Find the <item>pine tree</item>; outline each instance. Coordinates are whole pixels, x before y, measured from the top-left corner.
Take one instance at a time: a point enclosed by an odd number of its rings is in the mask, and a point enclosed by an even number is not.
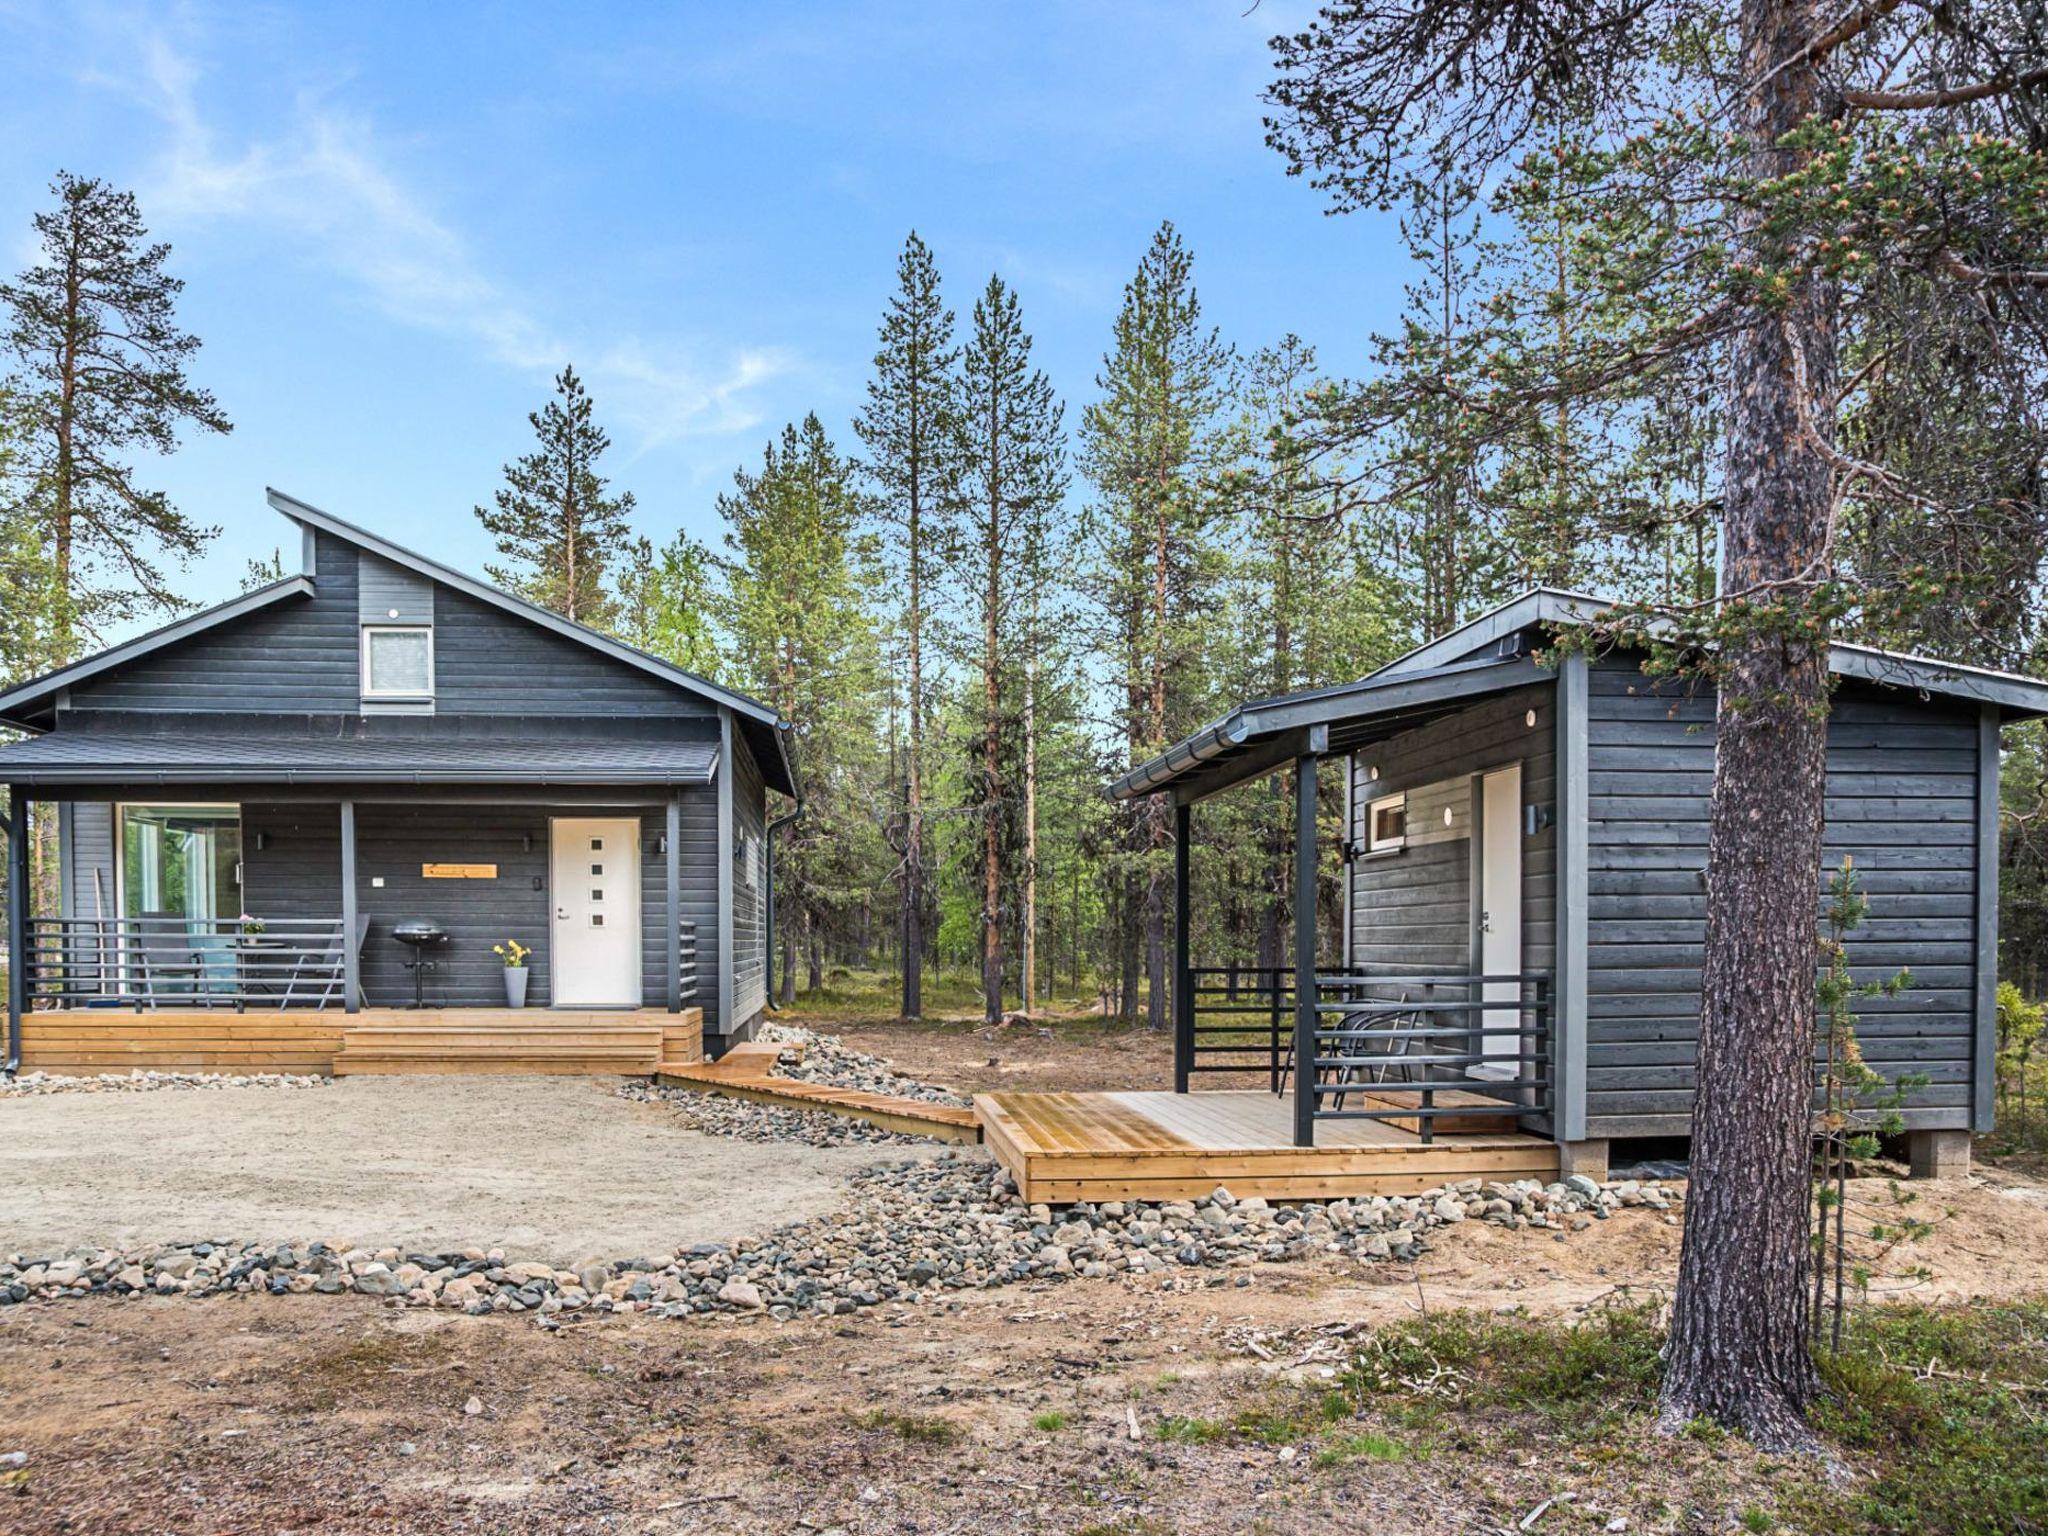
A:
[[[1230,385],[1233,355],[1214,328],[1203,326],[1187,249],[1170,222],[1162,225],[1126,290],[1097,386],[1102,396],[1083,416],[1082,467],[1099,494],[1094,514],[1101,544],[1100,583],[1108,613],[1130,763],[1148,759],[1197,722],[1200,591],[1207,574],[1204,539],[1209,513],[1207,478],[1217,466],[1218,412]],[[1166,915],[1172,833],[1170,809],[1155,796],[1140,803],[1132,826],[1133,854],[1127,874],[1142,921],[1150,1025],[1163,1027],[1166,1002]],[[1137,929],[1126,948],[1125,1008],[1134,1003]]]
[[[999,277],[992,277],[973,311],[972,334],[963,358],[960,427],[959,515],[969,556],[958,563],[965,601],[979,632],[977,719],[980,768],[972,790],[981,833],[980,953],[984,1016],[992,1023],[1002,1015],[1005,824],[1014,810],[1004,747],[1016,703],[1006,688],[1006,641],[1019,614],[1018,543],[1064,494],[1067,477],[1063,439],[1063,411],[1045,374],[1031,365],[1032,341],[1023,328],[1018,299]]]
[[[159,564],[165,557],[182,564],[200,552],[217,530],[193,522],[162,493],[139,484],[130,457],[137,452],[170,454],[185,427],[226,434],[232,425],[212,395],[186,378],[185,363],[201,343],[177,324],[175,301],[184,284],[164,270],[170,246],[150,242],[134,195],[97,180],[60,173],[50,188],[58,204],[34,217],[40,259],[0,291],[7,312],[6,346],[19,367],[14,380],[27,508],[49,544],[52,574],[51,644],[55,661],[68,661],[101,626],[147,608],[173,612],[185,605]]]
[[[475,508],[476,517],[495,540],[496,553],[508,564],[486,566],[490,578],[518,595],[580,623],[602,627],[610,622],[614,600],[606,585],[611,568],[627,555],[634,498],[629,491],[612,496],[596,464],[610,445],[609,436],[594,421],[592,403],[573,367],[565,367],[555,380],[556,398],[528,417],[538,443],[533,451],[504,466],[505,486],[496,493],[494,509]]]
[[[708,548],[680,530],[667,545],[658,548],[644,535],[630,541],[616,581],[615,632],[630,644],[677,665],[709,677],[719,676],[724,665],[710,616],[713,602],[715,561]]]
[[[878,853],[870,807],[880,670],[871,608],[876,576],[873,547],[860,531],[867,514],[853,471],[813,414],[768,445],[758,472],[739,471],[717,507],[726,527],[718,619],[731,650],[731,681],[767,702],[791,725],[805,784],[806,813],[778,843],[782,1002],[793,1001],[798,958],[804,958],[813,990],[822,983],[827,940],[868,902]]]
[[[897,624],[905,657],[903,692],[907,742],[903,755],[904,797],[900,887],[903,1017],[922,1017],[926,912],[930,903],[926,815],[927,647],[934,616],[930,593],[933,571],[949,546],[948,507],[957,456],[959,393],[953,312],[942,303],[937,266],[924,242],[913,231],[898,261],[898,289],[884,314],[866,405],[854,423],[865,447],[891,554],[903,574],[902,605]]]

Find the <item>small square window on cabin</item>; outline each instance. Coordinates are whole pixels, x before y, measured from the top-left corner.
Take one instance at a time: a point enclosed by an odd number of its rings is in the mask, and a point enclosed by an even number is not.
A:
[[[369,626],[363,630],[362,696],[367,699],[429,700],[433,693],[432,630],[425,626]]]
[[[1367,806],[1368,824],[1368,852],[1376,852],[1399,849],[1405,846],[1407,823],[1407,813],[1405,793],[1374,800]]]

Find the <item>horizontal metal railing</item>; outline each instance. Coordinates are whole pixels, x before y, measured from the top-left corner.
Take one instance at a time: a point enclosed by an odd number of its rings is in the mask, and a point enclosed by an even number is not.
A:
[[[69,1007],[285,1008],[343,1006],[346,962],[342,919],[338,916],[267,919],[146,916],[109,918],[33,918],[28,921],[24,973],[27,1000]]]
[[[1345,973],[1318,976],[1311,1091],[1316,1120],[1363,1119],[1414,1122],[1423,1140],[1431,1140],[1437,1120],[1476,1112],[1469,1098],[1446,1104],[1438,1097],[1450,1090],[1498,1102],[1505,1113],[1548,1115],[1553,1090],[1550,977],[1546,974],[1389,976]]]
[[[1259,1072],[1267,1074],[1272,1091],[1278,1093],[1289,1059],[1293,1012],[1293,969],[1255,966],[1193,967],[1189,972],[1192,1009],[1191,1074]]]
[[[698,984],[697,926],[693,921],[683,920],[678,923],[679,937],[678,951],[679,985],[679,999],[685,1004],[690,1003],[696,996]]]

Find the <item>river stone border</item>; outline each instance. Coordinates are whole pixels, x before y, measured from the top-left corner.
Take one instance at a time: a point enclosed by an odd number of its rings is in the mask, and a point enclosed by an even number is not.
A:
[[[21,1097],[68,1093],[131,1092],[170,1090],[220,1090],[242,1088],[274,1088],[299,1089],[327,1087],[331,1079],[323,1075],[265,1073],[257,1074],[199,1073],[135,1070],[125,1074],[107,1073],[88,1076],[69,1076],[39,1071],[0,1079],[0,1097]]]
[[[859,1172],[840,1211],[736,1243],[702,1244],[674,1253],[589,1259],[570,1267],[514,1258],[498,1248],[439,1252],[356,1248],[337,1241],[261,1245],[217,1239],[123,1251],[88,1249],[48,1255],[10,1255],[0,1266],[0,1304],[107,1296],[358,1293],[398,1306],[437,1307],[473,1314],[530,1313],[551,1327],[570,1315],[644,1312],[673,1319],[711,1313],[763,1313],[779,1319],[850,1314],[879,1305],[931,1303],[949,1292],[1035,1282],[1176,1272],[1211,1272],[1332,1255],[1368,1262],[1413,1260],[1437,1229],[1471,1219],[1559,1239],[1630,1206],[1670,1212],[1681,1195],[1667,1185],[1630,1180],[1601,1185],[1577,1175],[1560,1183],[1467,1181],[1417,1196],[1277,1204],[1218,1191],[1197,1201],[1087,1203],[1058,1209],[1021,1202],[1010,1175],[976,1152],[955,1152],[935,1159],[879,1165]]]

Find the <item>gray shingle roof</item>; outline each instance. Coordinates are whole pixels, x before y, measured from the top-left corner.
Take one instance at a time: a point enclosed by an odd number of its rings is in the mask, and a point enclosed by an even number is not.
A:
[[[373,736],[127,732],[63,730],[0,747],[0,781],[25,785],[122,781],[141,783],[239,782],[244,783],[433,783],[701,785],[712,781],[719,753],[716,743],[587,737],[519,740],[475,737]]]

